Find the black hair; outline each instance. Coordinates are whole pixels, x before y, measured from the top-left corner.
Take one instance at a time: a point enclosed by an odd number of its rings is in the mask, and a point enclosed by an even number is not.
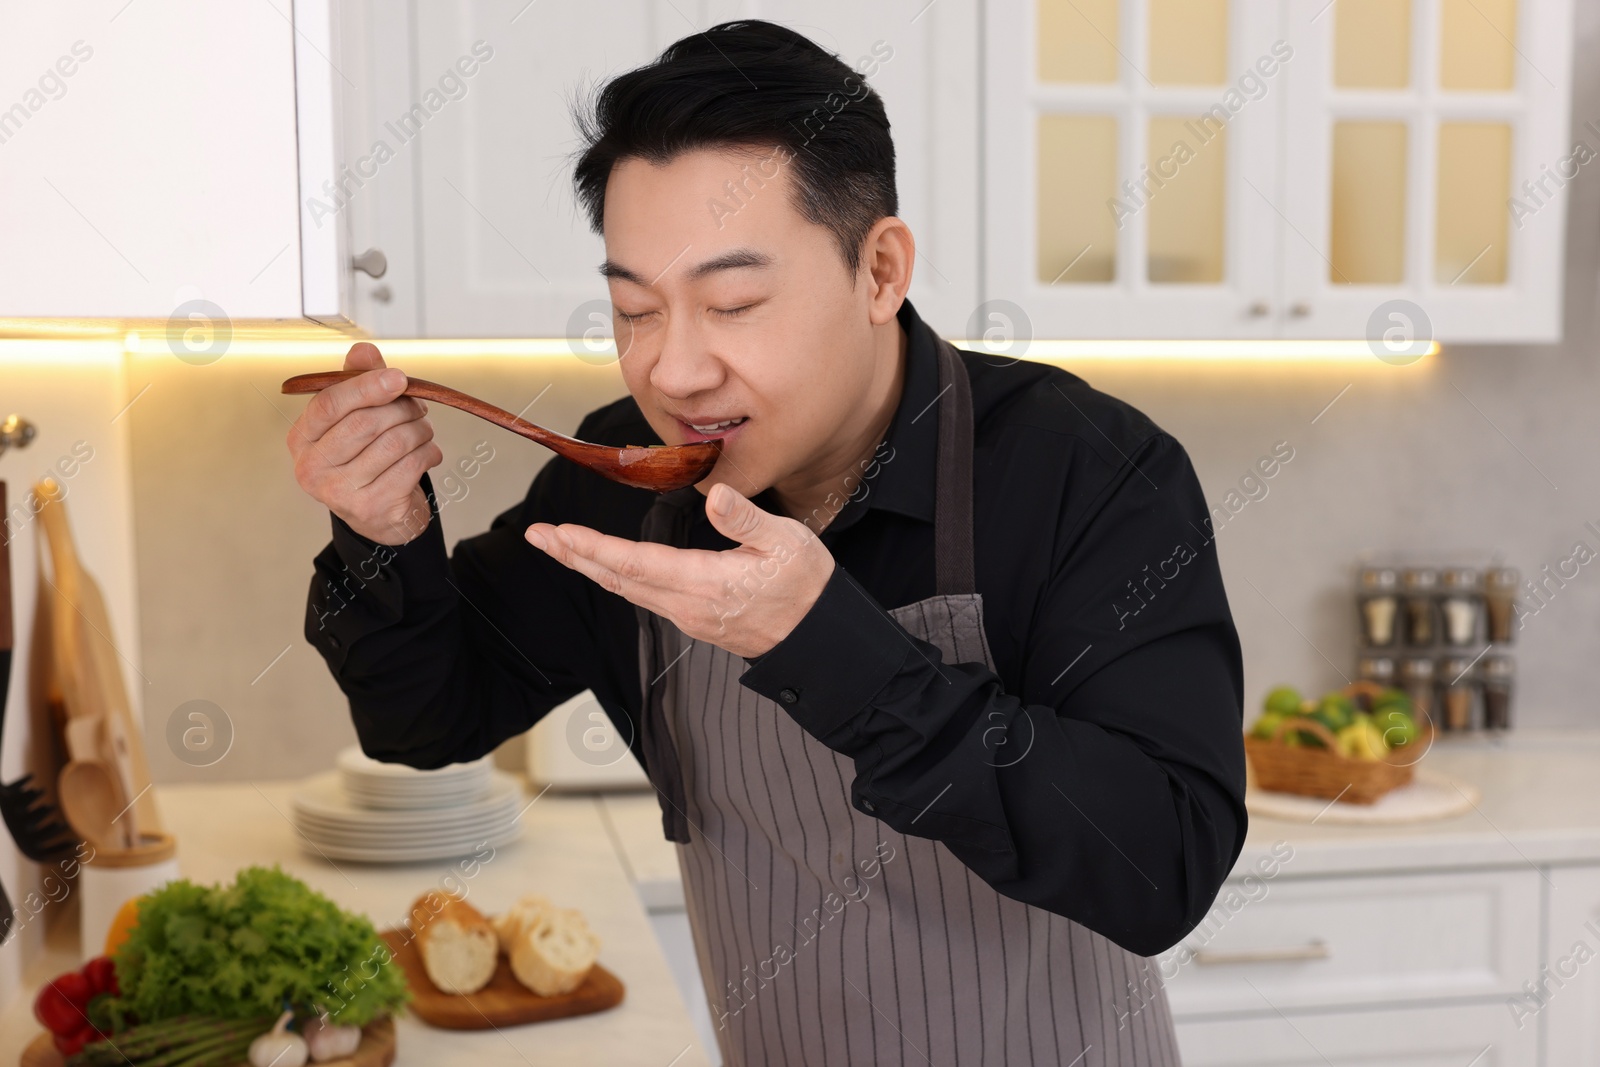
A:
[[[876,221],[897,213],[893,144],[884,105],[861,72],[799,33],[764,20],[737,20],[721,24],[673,43],[649,64],[616,76],[573,112],[582,143],[574,174],[577,195],[594,233],[602,233],[605,190],[614,164],[633,157],[661,166],[686,151],[709,147],[781,150],[777,159],[791,168],[797,208],[806,219],[830,230],[853,277],[859,266],[863,241]],[[876,48],[859,66],[875,70],[879,59],[889,58]],[[747,182],[777,176],[762,169],[754,179],[745,168]]]

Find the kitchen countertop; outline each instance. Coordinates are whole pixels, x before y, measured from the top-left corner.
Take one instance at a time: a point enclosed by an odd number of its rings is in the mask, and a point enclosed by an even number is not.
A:
[[[647,909],[652,912],[682,910],[686,907],[676,847],[664,837],[661,807],[653,792],[645,793],[614,793],[600,796],[599,803],[625,867]]]
[[[1600,862],[1600,730],[1527,730],[1500,735],[1445,737],[1438,740],[1420,765],[1477,786],[1483,794],[1474,809],[1447,819],[1399,825],[1359,825],[1287,821],[1251,815],[1247,840],[1231,876],[1235,880],[1257,871],[1257,864],[1281,841],[1293,846],[1293,858],[1280,864],[1282,877],[1476,867]],[[674,847],[662,837],[659,807],[653,794],[609,795],[601,801],[620,852],[642,898],[653,911],[683,907],[682,887]]]
[[[522,815],[523,837],[501,848],[469,879],[449,860],[399,866],[376,866],[323,860],[302,850],[288,816],[295,782],[157,786],[159,802],[168,830],[177,837],[181,875],[199,883],[230,881],[242,866],[275,863],[346,908],[367,914],[380,929],[402,921],[415,898],[453,873],[466,888],[469,900],[486,913],[499,912],[525,892],[540,891],[559,904],[579,907],[603,942],[599,960],[625,983],[627,997],[618,1008],[588,1016],[533,1025],[471,1032],[436,1030],[408,1017],[398,1020],[398,1066],[447,1067],[451,1064],[529,1066],[638,1064],[642,1067],[703,1067],[708,1061],[595,797],[542,795]],[[15,1063],[23,1047],[41,1030],[31,1016],[31,1002],[39,984],[78,962],[74,935],[60,928],[76,922],[76,914],[58,916],[49,952],[30,967],[24,987],[0,1015],[0,1064]]]
[[[491,913],[533,889],[582,908],[604,943],[600,959],[629,987],[623,1006],[586,1018],[478,1033],[446,1032],[401,1019],[399,1067],[409,1064],[633,1064],[679,1067],[708,1063],[645,912],[682,910],[682,890],[675,850],[661,835],[659,806],[651,793],[562,796],[548,792],[524,813],[522,840],[503,848],[466,884],[474,904]],[[1372,826],[1284,821],[1254,816],[1232,878],[1243,878],[1282,841],[1295,849],[1278,877],[1600,863],[1600,730],[1523,730],[1500,736],[1443,737],[1429,752],[1423,766],[1478,786],[1483,796],[1472,810],[1451,818],[1412,824]],[[202,882],[229,880],[242,865],[275,862],[346,907],[365,912],[381,926],[397,922],[415,897],[455,869],[451,861],[391,867],[329,862],[303,852],[287,816],[294,782],[158,786],[161,808],[178,841],[183,876]],[[78,962],[76,940],[58,920],[45,957],[32,963],[25,987],[0,1016],[0,1064],[10,1063],[38,1030],[29,1008],[37,985]]]
[[[1298,822],[1251,816],[1247,840],[1231,877],[1242,878],[1281,841],[1295,849],[1281,869],[1282,877],[1497,866],[1531,866],[1600,862],[1600,730],[1522,729],[1503,734],[1439,738],[1419,765],[1477,786],[1483,795],[1472,809],[1447,819],[1396,825],[1360,825]]]

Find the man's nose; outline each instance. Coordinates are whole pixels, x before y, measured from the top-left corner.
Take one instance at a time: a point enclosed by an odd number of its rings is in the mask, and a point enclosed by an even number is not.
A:
[[[660,394],[672,398],[684,398],[714,389],[722,381],[723,373],[719,359],[711,351],[702,332],[691,316],[673,316],[667,323],[661,348],[650,374],[650,382]]]

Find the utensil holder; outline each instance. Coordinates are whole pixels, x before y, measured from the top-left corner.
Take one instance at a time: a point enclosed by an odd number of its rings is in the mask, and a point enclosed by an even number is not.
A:
[[[125,901],[155,889],[179,877],[175,837],[159,832],[146,832],[139,845],[124,849],[97,848],[94,853],[81,867],[79,884],[80,902],[80,935],[82,951],[86,959],[99,955],[114,917]]]

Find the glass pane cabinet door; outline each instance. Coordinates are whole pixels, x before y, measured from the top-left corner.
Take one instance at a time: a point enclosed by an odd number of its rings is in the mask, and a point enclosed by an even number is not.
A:
[[[1333,3],[1285,4],[1286,21],[1295,56],[1287,80],[1283,192],[1285,301],[1291,310],[1285,334],[1300,337],[1362,337],[1389,322],[1390,302],[1407,299],[1422,311],[1407,316],[1439,341],[1554,340],[1559,334],[1565,185],[1577,172],[1567,140],[1570,86],[1571,0],[1337,0]]]
[[[1280,0],[991,0],[985,6],[984,297],[1012,301],[1024,311],[1035,337],[1271,337],[1282,314],[1273,259],[1278,221],[1272,206],[1280,180],[1276,130],[1291,52],[1280,36]]]

